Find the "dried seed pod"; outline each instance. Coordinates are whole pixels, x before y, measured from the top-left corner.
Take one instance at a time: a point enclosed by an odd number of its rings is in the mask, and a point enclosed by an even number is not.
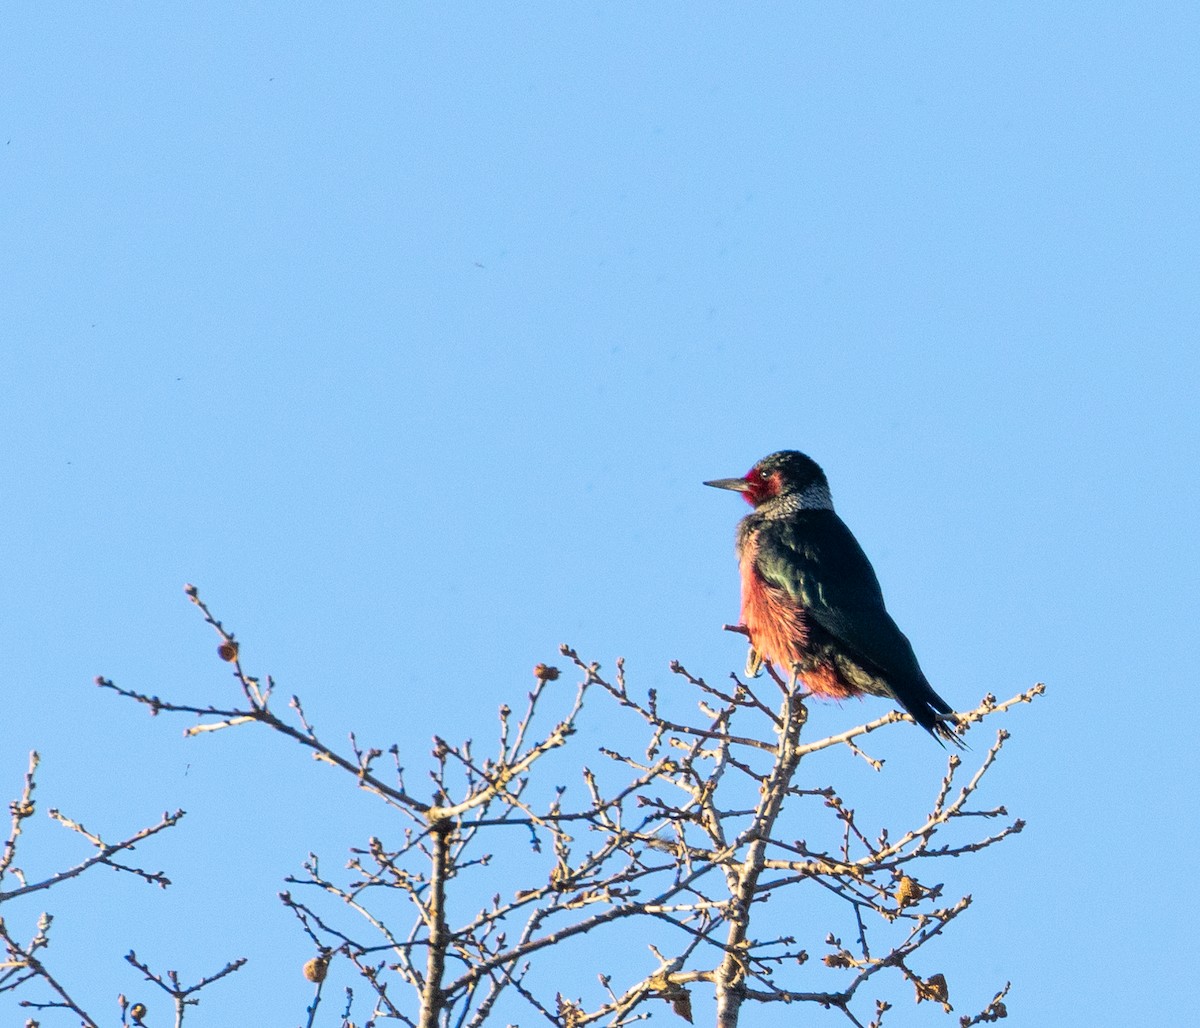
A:
[[[692,1013],[692,1008],[690,992],[684,989],[680,989],[668,997],[674,1013],[685,1020],[690,1024],[694,1023]]]
[[[916,996],[918,1004],[924,1000],[930,1000],[941,1004],[947,1013],[953,1009],[948,1000],[948,988],[946,980],[943,974],[939,973],[933,975],[926,979],[922,980],[918,978],[914,983],[916,990]]]
[[[925,896],[926,890],[917,882],[906,874],[901,874],[897,886],[894,897],[898,907],[902,909],[915,903]]]
[[[324,982],[331,957],[327,953],[313,958],[306,962],[303,969],[304,976],[309,981],[315,983]]]

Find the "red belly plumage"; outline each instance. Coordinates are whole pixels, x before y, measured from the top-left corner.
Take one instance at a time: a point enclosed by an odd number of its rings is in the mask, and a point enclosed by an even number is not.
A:
[[[764,581],[754,568],[752,554],[744,554],[742,562],[743,579],[741,618],[755,650],[764,661],[775,665],[785,676],[796,669],[804,687],[816,695],[837,699],[858,695],[860,691],[845,681],[832,664],[824,660],[818,660],[806,650],[809,635],[804,609],[792,600],[786,591]]]

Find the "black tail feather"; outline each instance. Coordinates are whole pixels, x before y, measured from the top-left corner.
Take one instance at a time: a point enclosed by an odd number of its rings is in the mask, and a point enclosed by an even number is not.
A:
[[[938,695],[926,681],[922,680],[919,688],[910,691],[918,694],[913,698],[896,690],[895,697],[919,727],[925,728],[939,744],[944,746],[947,740],[960,750],[969,748],[959,735],[959,731],[964,726],[949,704]]]

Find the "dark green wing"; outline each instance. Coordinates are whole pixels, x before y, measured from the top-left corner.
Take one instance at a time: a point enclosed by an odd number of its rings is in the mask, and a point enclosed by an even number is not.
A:
[[[876,574],[856,539],[835,512],[806,510],[787,520],[767,524],[759,538],[757,568],[769,583],[785,589],[810,617],[857,658],[885,676],[920,673],[911,645],[887,612]]]
[[[876,574],[856,539],[837,514],[826,510],[803,511],[785,520],[767,522],[759,535],[756,568],[766,581],[787,591],[791,598],[803,607],[810,620],[830,635],[849,658],[886,681],[896,699],[925,727],[936,732],[940,715],[952,712],[950,706],[932,689],[921,669],[911,645],[887,611]]]

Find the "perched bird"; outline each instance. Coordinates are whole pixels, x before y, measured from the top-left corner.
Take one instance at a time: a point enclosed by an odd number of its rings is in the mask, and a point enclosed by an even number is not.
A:
[[[839,699],[864,693],[892,697],[923,727],[936,737],[962,745],[949,726],[955,722],[952,709],[932,688],[919,665],[910,642],[888,614],[874,569],[852,533],[834,510],[825,473],[811,458],[797,451],[779,451],[760,460],[744,477],[709,481],[705,485],[740,492],[755,510],[738,524],[736,546],[741,575],[741,619],[752,643],[746,674],[757,675],[764,662],[772,664],[816,695]]]

